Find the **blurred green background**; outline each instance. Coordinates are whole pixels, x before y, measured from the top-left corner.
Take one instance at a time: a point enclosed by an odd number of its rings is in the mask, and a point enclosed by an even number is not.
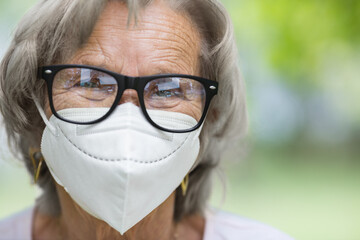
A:
[[[247,86],[250,121],[250,132],[249,137],[224,156],[223,173],[219,173],[211,201],[213,206],[264,222],[277,228],[298,239],[318,240],[360,240],[360,232],[360,103],[360,0],[308,0],[300,1],[278,0],[223,0],[224,4],[229,10],[234,23],[243,73]],[[19,163],[11,159],[6,146],[4,130],[0,127],[0,218],[16,212],[32,204],[39,191],[31,184],[31,180]],[[20,18],[29,7],[34,4],[35,0],[18,0],[8,1],[0,0],[0,57],[4,54],[12,31]],[[224,175],[227,180],[226,198],[222,189]]]

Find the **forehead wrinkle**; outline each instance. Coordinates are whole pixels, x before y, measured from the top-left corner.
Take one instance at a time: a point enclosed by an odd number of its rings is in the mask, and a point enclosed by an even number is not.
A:
[[[142,33],[142,34],[155,32],[156,34],[163,33],[170,36],[175,38],[182,39],[184,43],[188,46],[193,47],[194,43],[198,43],[199,38],[198,33],[194,26],[191,23],[189,19],[182,16],[177,16],[185,20],[185,22],[181,21],[175,17],[171,17],[157,16],[150,19],[144,18],[140,19],[137,25],[129,27],[123,24],[118,24],[121,22],[126,22],[126,17],[120,17],[119,15],[120,19],[115,19],[111,18],[111,21],[115,21],[115,24],[110,22],[104,22],[103,27],[107,29],[108,36],[117,35],[120,33],[130,38]],[[94,32],[98,31],[95,27]],[[157,27],[154,30],[154,24]]]
[[[164,42],[169,41],[174,49],[176,44],[182,56],[185,52],[190,57],[194,57],[198,59],[200,55],[200,34],[190,17],[185,12],[176,12],[165,3],[161,2],[167,8],[153,8],[158,14],[147,16],[146,13],[140,18],[137,26],[131,28],[129,32],[131,33],[134,38],[154,41],[153,45],[157,45],[155,40]],[[165,48],[162,42],[157,49]],[[152,8],[152,4],[146,8],[148,9]],[[150,36],[152,37],[147,37],[146,35]],[[155,35],[156,39],[153,39]]]
[[[198,46],[199,38],[197,32],[191,25],[187,26],[184,24],[179,24],[182,22],[177,22],[173,21],[173,22],[167,20],[167,22],[172,24],[169,25],[163,22],[156,22],[156,24],[158,28],[155,30],[153,28],[149,28],[145,27],[142,31],[151,33],[154,32],[157,34],[162,34],[174,39],[179,39],[183,41],[186,45],[190,47],[194,47],[194,42],[196,47],[197,44]],[[146,26],[147,25],[155,24],[153,22],[145,22]],[[186,28],[189,27],[188,29]]]
[[[80,62],[90,65],[100,66],[118,72],[122,71],[128,65],[141,64],[137,67],[143,66],[142,73],[148,73],[158,68],[154,62],[161,65],[161,69],[165,69],[169,73],[181,70],[187,73],[191,69],[192,72],[197,71],[200,52],[200,35],[195,26],[185,14],[182,15],[173,11],[171,8],[154,8],[152,13],[148,17],[146,11],[151,5],[144,10],[136,25],[127,26],[127,12],[123,10],[118,11],[114,8],[110,8],[105,14],[100,17],[96,26],[87,44],[89,46],[83,48],[84,52],[76,58]],[[165,68],[166,62],[173,68]],[[114,17],[111,12],[116,12]],[[91,50],[91,53],[86,52]],[[97,38],[99,35],[101,39]]]
[[[173,47],[169,47],[171,48],[164,49],[160,49],[161,52],[162,50],[162,54],[157,55],[154,59],[160,59],[164,60],[169,59],[169,63],[172,60],[174,64],[176,64],[180,66],[185,65],[181,68],[188,70],[185,72],[188,72],[191,68],[191,73],[192,71],[193,73],[197,66],[197,62],[198,58],[191,56],[191,53],[187,52],[182,52],[177,49]]]
[[[153,61],[157,63],[156,71],[158,71],[151,74],[155,74],[159,73],[165,74],[181,74],[196,75],[197,73],[193,68],[189,69],[189,67],[184,64],[180,63],[175,59],[168,59],[158,58]]]
[[[155,39],[151,38],[147,38],[145,39],[141,37],[139,37],[139,39],[149,41],[150,44],[155,47],[156,50],[161,51],[157,53],[161,55],[163,51],[167,56],[174,56],[180,59],[188,61],[192,63],[194,63],[190,60],[196,60],[197,58],[197,53],[196,49],[192,49],[188,48],[182,44],[180,44],[176,41],[169,39],[157,39],[157,41],[152,41]]]
[[[199,45],[197,41],[192,42],[188,40],[184,37],[181,37],[181,35],[173,34],[163,31],[159,31],[154,30],[150,31],[154,33],[154,34],[150,36],[156,36],[156,32],[159,35],[155,38],[148,36],[140,36],[136,35],[132,38],[139,40],[144,40],[153,41],[153,45],[156,46],[158,45],[160,50],[162,46],[164,48],[167,46],[163,44],[165,43],[169,46],[174,47],[172,48],[177,49],[181,52],[186,53],[186,52],[191,53],[198,55],[199,53],[198,49],[199,49],[198,45]],[[165,34],[160,34],[163,33]]]
[[[160,58],[165,60],[166,57],[175,59],[179,65],[181,62],[189,65],[185,69],[189,70],[189,68],[195,69],[198,68],[198,63],[200,52],[200,46],[199,35],[193,30],[195,29],[190,29],[193,34],[187,32],[185,28],[175,27],[175,32],[171,25],[164,25],[160,28],[154,29],[153,28],[148,28],[139,32],[132,32],[133,39],[141,40],[137,42],[144,42],[150,44],[154,49],[158,51],[154,58]]]

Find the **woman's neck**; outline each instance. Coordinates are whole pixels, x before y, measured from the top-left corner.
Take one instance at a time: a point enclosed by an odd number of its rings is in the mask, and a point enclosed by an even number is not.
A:
[[[200,240],[203,238],[203,234],[205,222],[202,216],[194,216],[186,218],[175,226],[173,219],[175,199],[175,193],[171,194],[168,199],[164,201],[161,205],[130,229],[123,235],[111,227],[105,222],[93,217],[75,203],[62,187],[58,186],[57,187],[61,208],[61,214],[58,218],[46,216],[36,212],[34,222],[33,239],[76,240],[80,240],[84,239],[91,240],[103,240],[105,239],[120,240]]]

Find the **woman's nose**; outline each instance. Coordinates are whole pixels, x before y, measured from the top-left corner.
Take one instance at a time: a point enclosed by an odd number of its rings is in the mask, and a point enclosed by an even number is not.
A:
[[[140,107],[140,105],[138,95],[136,90],[132,89],[126,89],[123,93],[120,100],[119,105],[125,103],[129,103],[129,102],[134,104],[135,105]]]

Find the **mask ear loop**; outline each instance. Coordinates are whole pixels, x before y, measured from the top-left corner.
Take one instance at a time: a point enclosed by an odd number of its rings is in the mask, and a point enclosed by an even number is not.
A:
[[[39,113],[45,124],[49,129],[53,135],[54,134],[56,137],[57,133],[56,127],[53,126],[47,118],[45,114],[43,109],[37,99],[33,93],[31,93],[31,95],[35,104],[37,109],[38,109]]]

